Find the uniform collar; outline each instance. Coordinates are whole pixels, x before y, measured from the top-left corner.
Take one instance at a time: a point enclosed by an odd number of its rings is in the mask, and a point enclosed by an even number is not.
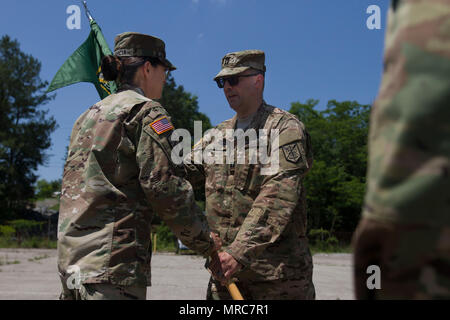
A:
[[[267,105],[265,101],[263,100],[262,104],[260,106],[253,117],[253,118],[247,129],[253,129],[257,130],[263,128],[269,114],[267,110]],[[236,129],[237,115],[233,115],[235,116],[231,119],[230,125],[230,129]]]
[[[119,88],[117,92],[120,92],[128,90],[132,90],[141,95],[145,97],[145,94],[143,90],[139,87],[134,86],[127,84],[122,84]]]

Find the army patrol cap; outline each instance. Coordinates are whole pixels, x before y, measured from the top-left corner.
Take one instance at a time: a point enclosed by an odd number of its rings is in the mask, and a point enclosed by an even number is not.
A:
[[[168,59],[166,59],[165,44],[161,39],[148,35],[132,32],[125,32],[117,35],[115,39],[114,54],[119,57],[149,57],[156,58],[166,67],[171,71],[176,69]]]
[[[254,69],[262,72],[266,72],[265,61],[265,53],[260,50],[245,50],[243,51],[234,52],[226,54],[222,59],[222,68],[220,72],[215,76],[214,80],[217,80],[218,78],[222,78],[240,74],[249,69]]]

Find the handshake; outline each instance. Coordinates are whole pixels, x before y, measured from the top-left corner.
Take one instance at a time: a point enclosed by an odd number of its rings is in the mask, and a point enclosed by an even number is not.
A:
[[[235,260],[233,256],[226,252],[219,252],[222,247],[222,242],[218,235],[212,232],[211,231],[210,235],[214,242],[215,251],[211,255],[209,261],[205,264],[205,268],[211,273],[212,277],[218,281],[224,286],[230,283],[232,276],[243,267],[239,262]]]

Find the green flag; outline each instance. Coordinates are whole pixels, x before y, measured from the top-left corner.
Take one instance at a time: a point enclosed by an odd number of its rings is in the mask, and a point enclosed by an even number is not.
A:
[[[101,59],[106,55],[112,54],[97,23],[92,19],[90,22],[91,32],[86,40],[65,62],[55,75],[47,91],[48,92],[79,82],[90,82],[94,84],[101,99],[105,98],[110,94],[116,92],[117,87],[114,81],[109,82],[104,80],[101,71]]]

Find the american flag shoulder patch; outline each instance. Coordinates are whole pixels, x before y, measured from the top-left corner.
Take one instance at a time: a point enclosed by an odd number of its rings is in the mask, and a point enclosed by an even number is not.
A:
[[[159,135],[167,131],[175,129],[174,128],[172,124],[171,124],[166,116],[164,116],[156,120],[149,124],[152,129]]]

